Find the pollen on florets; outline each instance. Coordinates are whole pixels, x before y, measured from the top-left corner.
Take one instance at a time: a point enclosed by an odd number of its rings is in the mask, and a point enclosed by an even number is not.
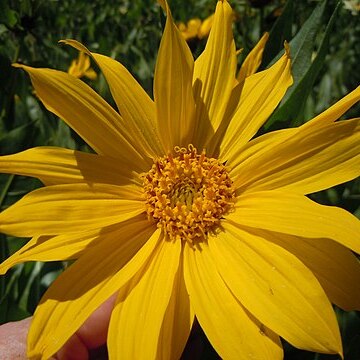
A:
[[[206,157],[205,151],[199,154],[194,146],[189,144],[188,148],[175,147],[175,155],[169,155],[156,159],[149,172],[143,175],[143,181],[146,210],[149,218],[157,223],[157,226],[162,228],[170,240],[185,240],[191,243],[205,239],[208,233],[216,229],[224,215],[230,211],[234,204],[235,192],[226,167],[214,158]]]

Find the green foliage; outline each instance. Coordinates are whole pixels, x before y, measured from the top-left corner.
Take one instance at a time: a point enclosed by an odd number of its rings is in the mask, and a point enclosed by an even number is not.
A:
[[[89,150],[82,140],[62,122],[47,111],[37,99],[27,77],[20,71],[11,67],[11,63],[18,62],[37,67],[48,67],[67,71],[71,61],[77,56],[76,50],[57,44],[60,39],[72,38],[80,41],[92,50],[115,58],[122,62],[151,95],[156,55],[161,36],[164,17],[155,0],[98,0],[93,2],[69,0],[55,2],[42,0],[0,0],[0,155],[14,153],[37,145],[50,145],[76,149]],[[275,0],[260,8],[254,8],[246,0],[233,0],[235,37],[237,48],[244,48],[238,62],[250,51],[264,31],[270,31],[270,37],[264,53],[262,68],[266,68],[283,50],[284,39],[290,43],[293,64],[294,84],[266,126],[266,130],[295,126],[307,120],[359,85],[360,81],[360,69],[358,63],[360,56],[360,13],[354,15],[333,0],[323,1],[290,1]],[[29,263],[17,266],[4,276],[0,276],[0,323],[23,318],[32,313],[46,288],[68,264],[61,263]],[[343,207],[360,217],[360,182],[357,180],[311,196],[319,202]],[[11,175],[0,175],[0,210],[6,208],[30,191],[42,185],[37,180]],[[348,314],[338,311],[343,336],[346,359],[353,360],[360,358],[359,336],[360,332],[360,317],[354,312]],[[204,19],[214,11],[216,0],[171,0],[170,2],[175,20],[185,22],[191,18],[197,17]],[[27,240],[0,235],[0,262],[21,247]],[[306,353],[285,345],[286,359],[334,359],[337,357]],[[95,68],[99,75],[95,81],[84,80],[97,90],[106,100],[114,104],[104,79]],[[189,43],[196,57],[205,45],[205,40]],[[210,345],[206,343],[204,359],[216,358]],[[349,111],[349,116],[356,116],[360,111],[358,106]]]
[[[284,46],[284,42],[290,40],[292,36],[292,27],[294,15],[294,0],[289,0],[284,7],[281,15],[277,19],[270,31],[269,35],[269,39],[266,47],[264,51],[262,62],[262,68],[267,65],[282,51]]]
[[[293,86],[288,90],[279,107],[268,121],[266,125],[268,129],[274,123],[284,121],[291,119],[291,125],[299,125],[303,122],[305,102],[312,90],[315,81],[324,63],[329,46],[329,39],[340,5],[336,7],[327,25],[318,50],[313,60],[315,38],[321,26],[321,19],[326,7],[327,1],[320,3],[298,33],[290,42],[290,47],[292,62],[292,71],[294,82]]]

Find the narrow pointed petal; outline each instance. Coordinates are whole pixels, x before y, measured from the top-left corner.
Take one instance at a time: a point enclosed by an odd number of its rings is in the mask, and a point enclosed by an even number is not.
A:
[[[90,67],[90,60],[89,58],[84,52],[80,52],[79,56],[78,57],[78,65],[81,72],[83,72]]]
[[[298,130],[295,128],[288,128],[270,132],[255,138],[246,144],[242,147],[242,151],[238,153],[237,157],[236,162],[234,161],[230,169],[229,166],[229,172],[234,182],[235,189],[243,186],[247,179],[243,177],[243,169],[250,165],[254,161],[259,161],[256,159],[260,158],[277,147],[278,145],[294,135]],[[224,158],[220,153],[220,157],[223,162],[225,162]],[[249,176],[249,173],[246,173],[246,176]]]
[[[28,249],[31,249],[39,243],[43,243],[48,240],[52,241],[53,237],[45,237],[36,236],[30,240],[19,250],[13,254],[8,258],[0,264],[0,275],[4,275],[10,268],[20,263],[33,260],[32,257],[33,257],[31,251],[28,251]],[[29,254],[29,258],[25,255],[24,257],[22,253]]]
[[[202,244],[200,249],[186,246],[184,250],[184,275],[186,284],[196,316],[207,337],[221,358],[238,360],[259,359],[266,359],[281,360],[283,356],[281,344],[278,336],[248,313],[233,295],[222,279],[216,268],[215,260],[206,244]]]
[[[343,246],[331,240],[322,238],[318,239],[307,239],[278,233],[255,230],[255,233],[281,246],[292,253],[308,267],[315,275],[332,303],[347,311],[356,310],[360,310],[360,262],[352,252]]]
[[[238,227],[224,222],[224,231],[216,237],[209,237],[209,247],[219,272],[224,281],[234,295],[256,318],[293,345],[299,348],[317,352],[342,354],[342,350],[340,334],[335,314],[328,299],[316,278],[296,257],[279,246],[242,230]]]
[[[196,107],[196,112],[197,126],[195,136],[195,145],[201,149],[210,137],[218,128],[223,118],[235,81],[235,75],[237,62],[235,45],[232,30],[232,19],[233,15],[232,10],[227,1],[218,1],[214,17],[212,28],[204,51],[195,62],[193,82]]]
[[[269,33],[264,33],[264,34],[253,49],[252,49],[243,62],[237,77],[239,83],[243,82],[247,77],[255,73],[261,64],[263,52],[266,44],[269,37]]]
[[[175,277],[178,269],[181,250],[181,243],[177,241],[173,242],[162,239],[161,244],[154,253],[147,267],[138,275],[138,279],[134,278],[133,283],[126,288],[120,290],[110,321],[108,339],[109,357],[114,360],[119,359],[155,359],[158,351],[159,341],[159,336],[165,313],[172,295]]]
[[[226,216],[229,221],[246,226],[261,229],[308,238],[326,238],[331,239],[349,248],[355,252],[360,253],[360,244],[358,240],[360,232],[360,220],[353,215],[343,209],[331,206],[320,205],[304,196],[292,193],[280,191],[258,191],[260,192],[248,193],[239,196],[237,200],[235,211]]]
[[[139,224],[132,224],[127,227],[123,227],[123,236],[128,240],[116,243],[116,239],[110,238],[92,248],[58,277],[47,291],[36,309],[28,337],[28,357],[44,360],[48,359],[59,350],[97,308],[111,296],[130,281],[144,266],[158,244],[160,231],[155,229],[146,222],[140,228]]]
[[[35,177],[40,179],[45,185],[79,183],[79,182],[98,183],[104,183],[118,185],[123,185],[133,183],[140,183],[140,178],[136,173],[123,166],[120,162],[114,161],[114,158],[95,154],[91,154],[69,149],[52,147],[37,147],[14,154],[0,157],[0,172]]]
[[[95,80],[97,78],[97,74],[94,70],[90,68],[91,69],[89,69],[84,72],[84,76],[91,80]]]
[[[148,168],[148,160],[144,159],[136,150],[126,137],[126,130],[123,125],[123,121],[119,114],[94,91],[90,87],[80,80],[66,73],[60,71],[49,69],[38,69],[16,64],[16,66],[21,68],[28,72],[30,76],[37,95],[43,103],[47,109],[62,119],[88,143],[97,153],[109,156],[115,157],[125,165],[138,165],[143,171]]]
[[[17,236],[29,237],[39,235],[53,235],[78,232],[90,229],[99,228],[124,221],[144,212],[144,207],[139,188],[130,185],[118,186],[103,184],[66,184],[64,185],[56,185],[38,189],[26,195],[15,204],[0,213],[0,231]]]
[[[67,39],[61,42],[72,46],[80,51],[89,55],[95,60],[103,73],[109,85],[111,93],[122,116],[126,124],[126,127],[139,150],[150,157],[154,157],[157,155],[163,155],[164,151],[161,143],[159,139],[159,129],[156,128],[156,115],[154,102],[130,73],[121,63],[109,57],[99,54],[90,52],[84,45],[74,40]]]
[[[224,135],[227,131],[230,122],[231,122],[234,112],[237,108],[239,104],[239,100],[241,99],[241,94],[244,83],[238,83],[236,79],[234,86],[227,104],[226,112],[224,113],[223,118],[221,123],[217,129],[205,144],[204,149],[206,149],[207,156],[216,157],[214,158],[219,158],[220,152],[220,147],[222,143]]]
[[[227,160],[229,164],[235,163],[243,146],[253,137],[270,116],[283,97],[287,89],[293,83],[290,68],[290,56],[289,49],[286,47],[284,55],[272,66],[268,69],[252,75],[246,78],[242,91],[239,104],[233,116],[225,134],[220,148],[222,159]]]
[[[330,124],[320,127],[314,127],[300,128],[294,131],[292,136],[280,144],[275,142],[257,152],[236,167],[232,175],[242,177],[235,182],[240,191],[253,191],[279,189],[286,190],[302,194],[307,194],[326,189],[353,179],[360,175],[360,119],[354,119]]]
[[[33,238],[25,245],[15,253],[0,264],[0,274],[4,274],[12,267],[17,264],[29,261],[40,261],[44,262],[53,261],[74,260],[80,257],[90,248],[110,237],[120,242],[128,240],[120,238],[123,236],[123,227],[127,227],[133,224],[137,224],[141,228],[145,226],[144,222],[149,222],[142,214],[124,222],[103,228],[92,229],[88,231],[83,231],[79,233],[74,233],[55,236],[37,236]]]
[[[194,63],[192,54],[185,40],[174,23],[167,3],[163,0],[162,5],[166,8],[167,18],[163,36],[161,41],[155,70],[154,83],[154,97],[156,106],[157,120],[157,126],[160,130],[160,136],[166,152],[172,152],[175,146],[187,146],[191,142],[193,130],[193,124],[195,112],[195,105],[192,88],[192,79]]]
[[[190,299],[185,284],[183,274],[183,260],[181,257],[180,263],[174,282],[172,294],[167,308],[165,313],[161,330],[159,337],[157,359],[162,359],[164,360],[171,359],[175,360],[180,359],[190,334],[194,320],[194,312],[190,305]]]
[[[355,104],[360,101],[360,85],[357,88],[348,94],[329,108],[314,118],[303,125],[305,128],[310,127],[314,128],[317,126],[322,126],[328,124],[337,120],[349,109]]]

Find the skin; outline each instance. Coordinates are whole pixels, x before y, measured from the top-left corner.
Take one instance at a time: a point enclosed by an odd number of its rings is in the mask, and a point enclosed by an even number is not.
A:
[[[111,312],[113,308],[116,297],[112,296],[99,308],[93,313],[83,325],[68,341],[61,350],[57,353],[53,359],[60,360],[73,360],[106,359],[106,357],[101,357],[105,350],[101,347],[106,341],[108,328]],[[26,359],[26,339],[28,330],[31,322],[31,317],[20,321],[8,323],[0,326],[0,359],[5,360]]]
[[[110,318],[116,298],[115,295],[110,298],[93,313],[82,326],[68,341],[63,347],[51,360],[107,360],[106,346],[105,346]],[[27,334],[31,321],[31,317],[20,321],[7,323],[0,326],[0,360],[26,360],[26,340]],[[181,358],[183,360],[188,360],[199,359],[204,349],[204,336],[200,327],[196,320],[195,322],[189,340]]]

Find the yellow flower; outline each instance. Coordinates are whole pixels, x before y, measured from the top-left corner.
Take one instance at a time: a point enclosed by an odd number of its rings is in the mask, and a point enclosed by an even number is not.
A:
[[[0,272],[4,273],[13,265],[26,261],[76,260],[49,288],[36,309],[28,339],[28,358],[49,359],[105,300],[116,293],[117,299],[111,317],[108,336],[109,358],[114,359],[177,359],[182,353],[195,317],[219,355],[225,359],[281,359],[283,355],[280,337],[299,348],[318,352],[343,354],[338,325],[330,302],[348,310],[360,308],[360,264],[351,251],[360,252],[360,221],[344,209],[316,204],[305,195],[354,179],[360,172],[360,120],[335,121],[360,98],[360,87],[324,112],[302,126],[273,132],[252,139],[276,107],[292,82],[289,50],[267,70],[256,73],[261,45],[249,55],[246,71],[236,80],[236,53],[231,27],[232,10],[226,0],[217,3],[213,26],[205,50],[195,62],[187,45],[174,23],[165,0],[160,3],[168,14],[155,69],[154,100],[149,97],[125,68],[114,59],[89,51],[75,40],[66,40],[69,44],[93,57],[107,80],[120,113],[112,108],[85,83],[63,72],[17,65],[29,73],[37,94],[46,107],[72,127],[97,152],[93,154],[53,147],[40,147],[0,158],[0,171],[38,177],[45,186],[30,193],[0,214],[0,231],[16,236],[32,237],[28,244],[0,265]]]
[[[198,32],[198,37],[201,39],[208,36],[210,32],[214,19],[214,14],[212,14],[204,20],[202,22]]]
[[[184,23],[180,23],[179,22],[178,27],[181,33],[185,40],[189,40],[194,38],[198,38],[200,39],[204,38],[208,36],[213,23],[214,18],[214,14],[212,14],[203,21],[202,21],[198,18],[194,18],[189,20],[186,25]]]
[[[197,37],[201,24],[201,20],[198,18],[193,18],[188,21],[186,25],[184,23],[180,23],[179,22],[178,27],[181,33],[185,40],[189,40]]]
[[[97,75],[96,73],[91,67],[90,59],[88,55],[83,52],[79,52],[78,58],[72,61],[70,66],[68,70],[68,73],[73,76],[79,78],[84,77],[84,76],[92,80],[96,79]]]

